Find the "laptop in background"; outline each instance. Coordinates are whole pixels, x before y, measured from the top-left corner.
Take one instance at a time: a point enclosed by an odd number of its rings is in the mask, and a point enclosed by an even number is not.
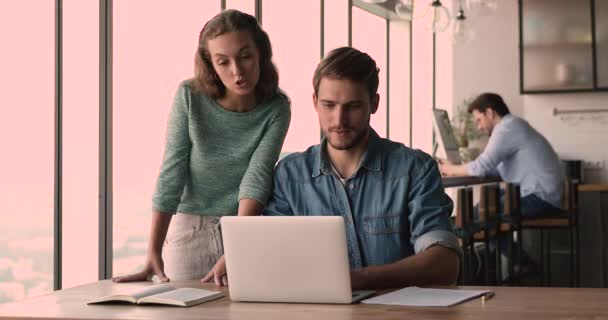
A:
[[[263,216],[246,217],[226,216],[221,218],[221,230],[228,277],[230,298],[234,301],[306,303],[333,303],[348,304],[359,301],[371,295],[375,291],[352,291],[345,230],[343,217],[337,216]]]
[[[460,156],[458,142],[452,128],[447,111],[442,109],[433,109],[433,123],[436,134],[437,140],[440,148],[443,148],[448,161],[453,164],[462,164],[462,160]]]

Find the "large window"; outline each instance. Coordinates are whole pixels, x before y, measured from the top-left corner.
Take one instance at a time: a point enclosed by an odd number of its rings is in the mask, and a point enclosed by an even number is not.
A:
[[[350,45],[349,44],[349,13],[350,7],[349,0],[333,0],[329,1],[323,1],[324,5],[324,28],[323,33],[324,45],[324,54],[336,48]]]
[[[412,52],[412,58],[415,62],[412,66],[412,73],[414,81],[412,83],[412,146],[428,153],[432,153],[432,111],[433,103],[433,40],[432,31],[427,28],[429,21],[430,17],[421,17],[412,21],[412,39],[413,43]]]
[[[0,147],[2,154],[0,161],[0,201],[2,205],[2,221],[0,225],[0,303],[17,300],[49,292],[53,289],[53,245],[54,125],[54,21],[54,1],[49,0],[0,1],[0,36],[3,48],[0,63],[0,86],[2,93],[0,124]]]
[[[4,152],[0,162],[0,198],[5,213],[0,228],[0,303],[49,292],[53,289],[53,274],[61,275],[63,289],[98,279],[99,213],[99,171],[100,160],[99,78],[99,1],[63,0],[62,25],[62,112],[61,141],[55,140],[55,0],[0,1],[0,36],[6,49],[0,60],[3,115],[0,119],[0,147]],[[112,198],[113,244],[113,275],[121,275],[139,270],[144,265],[150,226],[151,199],[162,160],[168,116],[176,89],[181,81],[192,77],[199,33],[205,23],[220,11],[221,0],[181,0],[178,4],[141,0],[113,1],[112,84],[112,127],[111,147],[112,191]],[[406,144],[413,138],[415,146],[428,149],[430,145],[430,65],[418,63],[414,92],[423,92],[412,97],[418,109],[414,109],[414,127],[410,129],[410,23],[391,21],[388,29],[385,19],[351,6],[351,0],[300,1],[270,0],[225,0],[225,6],[255,15],[256,3],[262,4],[262,25],[270,36],[280,77],[279,85],[292,100],[292,121],[282,152],[302,151],[319,142],[320,130],[312,99],[312,76],[321,56],[336,47],[351,44],[373,56],[380,69],[381,108],[372,118],[372,125],[381,135]],[[54,230],[54,157],[60,141],[62,149],[61,183],[62,225],[61,270],[53,270]],[[429,57],[428,34],[414,36],[413,40],[420,49],[414,55],[414,60]],[[322,3],[324,15],[321,23]]]
[[[312,100],[313,89],[312,84],[313,73],[320,59],[320,1],[302,1],[264,0],[262,19],[264,29],[268,32],[273,47],[274,59],[279,71],[279,84],[292,100],[292,118],[289,130],[283,148],[284,152],[302,151],[311,145],[319,143],[320,132],[317,115]]]
[[[371,127],[382,137],[387,137],[387,89],[387,23],[385,19],[374,15],[357,7],[352,7],[352,46],[370,55],[376,62],[378,68],[380,69],[378,94],[380,95],[380,101],[378,111],[371,116]]]
[[[256,0],[226,0],[226,9],[235,9],[249,14],[253,16],[255,16],[255,4]]]
[[[198,35],[205,22],[220,12],[220,1],[183,0],[177,4],[166,2],[152,2],[144,0],[114,1],[113,14],[113,142],[113,238],[114,246],[113,275],[133,272],[144,265],[150,225],[152,195],[162,160],[167,120],[174,94],[180,82],[193,76],[193,63],[198,41]]]
[[[99,4],[95,1],[63,0],[63,126],[63,168],[62,181],[62,289],[98,280],[98,231],[99,211],[98,207],[99,173],[99,46]]]
[[[411,145],[410,135],[411,121],[410,109],[411,111],[410,99],[411,95],[410,62],[411,52],[410,54],[411,23],[404,21],[391,21],[389,31],[389,98],[389,132],[388,136],[391,140],[403,143],[408,146]]]

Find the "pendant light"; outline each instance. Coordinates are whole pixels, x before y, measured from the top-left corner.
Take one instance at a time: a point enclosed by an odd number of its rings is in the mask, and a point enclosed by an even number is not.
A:
[[[454,21],[452,32],[452,42],[455,44],[463,44],[469,42],[473,40],[475,35],[473,30],[470,25],[470,22],[465,15],[462,5],[462,0],[459,0],[459,9],[456,17]]]
[[[424,15],[426,19],[430,20],[430,29],[435,33],[444,31],[449,27],[450,23],[450,15],[448,9],[442,4],[440,0],[433,0],[427,8]]]
[[[395,6],[395,12],[399,17],[410,20],[413,18],[414,8],[414,0],[398,0]]]

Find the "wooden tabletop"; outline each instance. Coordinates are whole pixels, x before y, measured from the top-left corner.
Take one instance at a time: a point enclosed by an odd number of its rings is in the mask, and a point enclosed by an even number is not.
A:
[[[502,181],[500,177],[490,177],[468,176],[456,176],[454,177],[442,177],[442,181],[445,188],[456,187],[460,187],[464,186],[491,183],[501,182]]]
[[[539,288],[517,287],[467,287],[477,289],[491,289],[496,293],[493,299],[483,302],[479,299],[469,301],[452,307],[438,308],[356,304],[352,305],[296,304],[246,303],[231,302],[225,289],[226,297],[188,308],[149,305],[141,306],[127,304],[113,305],[86,305],[85,302],[91,298],[109,294],[121,286],[145,286],[151,283],[115,284],[109,281],[99,282],[59,291],[43,296],[0,306],[0,319],[198,319],[379,319],[490,319],[494,320],[533,319],[608,319],[608,290],[593,288]],[[194,282],[172,282],[177,287],[197,287],[216,290],[215,286]]]
[[[578,191],[581,192],[608,192],[608,185],[602,184],[582,184],[578,186]]]

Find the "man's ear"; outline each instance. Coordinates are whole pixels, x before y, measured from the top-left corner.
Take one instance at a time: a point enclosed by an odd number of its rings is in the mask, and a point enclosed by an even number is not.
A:
[[[315,93],[313,92],[312,96],[313,104],[314,108],[317,109],[317,101],[318,99]]]
[[[369,113],[374,114],[377,112],[379,105],[379,100],[380,98],[378,93],[376,93],[371,99],[371,112]]]
[[[484,112],[484,114],[488,119],[492,120],[496,115],[494,109],[489,106],[488,106]]]

